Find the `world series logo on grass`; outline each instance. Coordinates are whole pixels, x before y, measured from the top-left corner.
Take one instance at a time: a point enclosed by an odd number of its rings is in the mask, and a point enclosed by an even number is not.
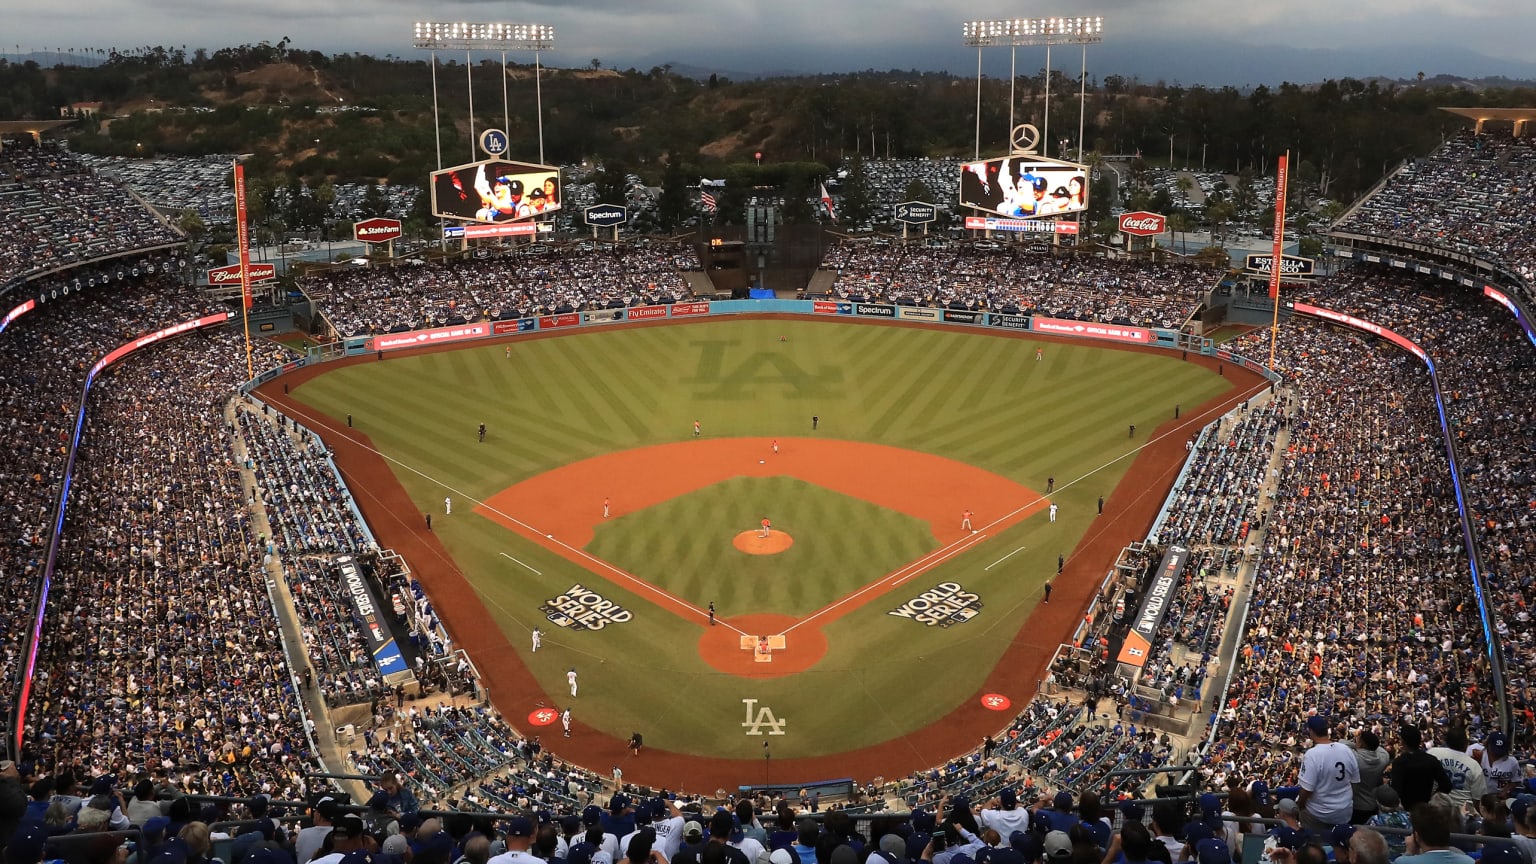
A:
[[[633,614],[625,608],[578,583],[560,595],[545,602],[540,608],[548,620],[558,626],[579,631],[598,631],[611,624],[621,624],[632,620]]]
[[[968,621],[975,617],[984,605],[977,594],[967,590],[958,582],[943,582],[887,613],[887,614],[916,621],[930,627],[935,626],[943,628]]]

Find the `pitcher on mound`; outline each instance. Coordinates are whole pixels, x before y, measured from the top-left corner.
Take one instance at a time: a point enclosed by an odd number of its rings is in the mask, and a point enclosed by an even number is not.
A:
[[[765,516],[761,521],[761,528],[759,536],[762,538],[768,538],[771,534],[771,521]]]

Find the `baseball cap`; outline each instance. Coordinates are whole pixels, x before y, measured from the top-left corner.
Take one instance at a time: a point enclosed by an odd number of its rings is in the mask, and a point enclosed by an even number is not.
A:
[[[1299,806],[1296,800],[1291,798],[1287,798],[1279,801],[1276,807],[1277,811],[1282,814],[1295,815],[1299,815]]]
[[[1297,831],[1287,826],[1281,826],[1273,832],[1278,847],[1292,849],[1298,848],[1302,844],[1304,837]]]
[[[1313,735],[1321,735],[1328,734],[1331,728],[1331,724],[1327,718],[1321,715],[1313,715],[1306,720],[1306,727]]]
[[[1232,857],[1225,840],[1212,838],[1200,841],[1195,848],[1196,859],[1199,864],[1232,864]]]
[[[506,834],[510,837],[532,837],[534,828],[532,821],[526,817],[516,816],[508,820]]]
[[[999,801],[1001,806],[1006,809],[1013,809],[1017,804],[1017,793],[1011,788],[1004,788],[999,795]]]
[[[385,839],[381,847],[381,852],[385,854],[398,855],[404,856],[409,849],[409,842],[405,836],[401,834],[394,834]]]
[[[735,826],[732,814],[728,811],[719,810],[710,817],[709,829],[712,836],[724,838],[728,837]]]
[[[701,839],[703,834],[703,826],[697,821],[691,820],[685,823],[683,831],[683,835],[685,839]]]
[[[353,838],[362,837],[366,832],[366,826],[361,817],[355,814],[348,813],[340,816],[334,822],[334,830],[342,836]]]
[[[543,191],[541,188],[535,187],[529,194],[529,198],[544,198],[545,196]]]
[[[609,804],[610,810],[616,813],[621,811],[630,805],[630,799],[626,794],[618,793],[611,798]]]
[[[1522,864],[1523,858],[1518,848],[1514,846],[1501,844],[1497,845],[1484,845],[1480,861],[1484,864]]]
[[[43,825],[37,822],[30,822],[24,824],[14,833],[5,849],[5,861],[9,864],[35,864],[42,859],[48,835]]]
[[[1270,803],[1269,787],[1265,781],[1259,780],[1250,784],[1249,791],[1253,797],[1256,804],[1263,806]]]
[[[1486,743],[1487,748],[1492,752],[1500,756],[1507,756],[1510,751],[1510,744],[1507,736],[1502,732],[1498,731],[1494,731],[1487,736]]]
[[[1330,845],[1337,847],[1347,846],[1355,831],[1354,825],[1338,825],[1333,827],[1330,833]]]
[[[906,842],[897,834],[886,834],[881,837],[878,845],[881,852],[891,861],[897,861],[904,857],[906,850]]]
[[[587,827],[591,827],[600,823],[602,812],[601,808],[596,805],[589,805],[582,810],[581,819],[582,824]]]
[[[1209,792],[1199,795],[1199,807],[1203,813],[1218,812],[1221,808],[1221,802],[1216,794]]]
[[[348,853],[341,858],[340,864],[373,864],[374,860],[372,853],[365,850],[355,850]]]
[[[1070,810],[1073,805],[1073,798],[1070,792],[1064,790],[1057,793],[1054,799],[1054,809],[1061,811]]]
[[[783,848],[772,850],[769,857],[770,864],[794,864],[796,857],[790,850]]]
[[[1070,859],[1073,849],[1070,837],[1065,831],[1053,830],[1046,835],[1043,846],[1044,853],[1047,860],[1058,861]]]
[[[1195,844],[1206,839],[1210,839],[1212,835],[1210,829],[1205,823],[1196,821],[1186,823],[1183,834],[1183,838],[1186,843]]]

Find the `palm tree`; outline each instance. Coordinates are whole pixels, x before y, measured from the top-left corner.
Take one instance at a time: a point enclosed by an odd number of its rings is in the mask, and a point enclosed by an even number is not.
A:
[[[1186,213],[1181,210],[1171,214],[1168,219],[1168,227],[1180,241],[1181,249],[1181,254],[1187,254],[1187,238],[1186,234],[1193,226],[1192,220]]]

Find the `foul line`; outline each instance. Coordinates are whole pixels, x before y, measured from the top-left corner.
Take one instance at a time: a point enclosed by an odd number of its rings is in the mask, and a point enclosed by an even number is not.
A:
[[[1008,553],[1001,558],[984,568],[984,571],[989,571],[994,567],[1011,557],[1019,551],[1022,551],[1027,547],[1021,546],[1016,549]]]
[[[522,561],[502,551],[501,556],[513,561],[538,575],[543,575],[542,572]]]
[[[573,555],[597,565],[650,593],[667,601],[665,605],[674,605],[698,615],[701,621],[708,616],[706,611],[631,574],[562,541],[448,484],[443,481],[356,439],[341,429],[324,422],[325,417],[297,408],[301,403],[285,400],[287,407],[294,409],[293,413],[312,421],[314,425],[347,438],[352,445],[365,450],[445,490],[465,499],[538,537],[543,537],[544,545],[554,545]],[[726,621],[717,618],[718,623],[736,631],[739,635],[751,635]]]

